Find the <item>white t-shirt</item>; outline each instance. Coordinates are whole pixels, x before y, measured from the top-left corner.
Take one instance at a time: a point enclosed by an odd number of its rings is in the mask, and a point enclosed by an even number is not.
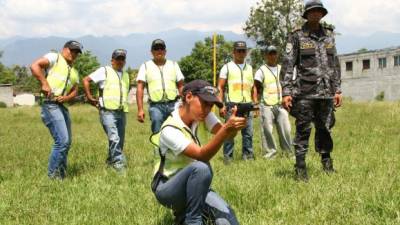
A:
[[[59,57],[59,53],[51,52],[46,54],[42,57],[46,58],[49,62],[50,63],[48,69],[47,67],[47,71],[50,71],[57,61],[58,57]],[[76,84],[79,84],[79,79],[77,79]],[[69,65],[67,66],[70,68],[72,68]]]
[[[219,76],[219,78],[223,79],[227,79],[228,73],[228,64],[225,64],[221,69]],[[241,69],[242,70],[243,70],[246,64],[244,63],[242,64],[237,64]]]
[[[95,71],[89,75],[89,76],[94,83],[98,84],[99,88],[102,89],[104,88],[106,76],[106,72],[105,67],[101,67]],[[100,107],[104,107],[103,102],[103,100],[101,96],[99,96],[99,101]],[[119,77],[121,78],[122,76],[122,72],[118,71],[116,71]]]
[[[101,67],[95,71],[89,75],[89,76],[93,82],[99,85],[99,88],[103,89],[104,88],[104,84],[106,77],[105,71],[105,67]],[[120,71],[116,71],[119,77],[121,78],[122,74],[122,72]]]
[[[264,75],[261,68],[260,69],[259,68],[255,74],[255,78],[254,79],[262,83],[263,83],[264,79]],[[261,67],[265,67],[266,70],[270,69],[275,76],[276,77],[277,77],[279,76],[278,72],[279,73],[277,65],[276,67],[272,67],[265,65],[264,65]]]
[[[166,150],[170,149],[173,153],[176,156],[183,152],[192,141],[193,143],[192,139],[188,139],[180,130],[172,127],[166,127],[161,131],[160,138],[160,147],[162,154],[166,154]],[[208,130],[211,131],[214,126],[218,123],[220,123],[219,119],[215,115],[214,113],[210,112],[205,119],[205,123]],[[188,128],[192,131],[193,135],[199,123],[193,123],[191,128],[187,127],[182,120],[179,115],[179,109],[177,108],[172,112],[172,116],[173,116],[175,120],[183,126]]]
[[[139,71],[136,80],[136,81],[140,81],[147,82],[146,79],[146,67],[144,63],[140,66]],[[176,73],[176,82],[178,82],[182,80],[184,80],[184,75],[183,75],[179,66],[178,63],[171,61],[167,60],[166,62],[172,62],[174,65]],[[149,60],[149,61],[145,63],[155,63],[151,60]],[[160,66],[161,71],[163,67],[164,66]]]

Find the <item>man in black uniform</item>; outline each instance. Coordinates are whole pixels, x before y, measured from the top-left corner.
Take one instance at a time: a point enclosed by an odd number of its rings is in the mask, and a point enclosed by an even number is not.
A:
[[[311,131],[311,123],[314,123],[315,129],[315,146],[316,150],[321,156],[321,160],[324,171],[328,173],[334,172],[333,164],[330,155],[333,148],[333,142],[331,136],[331,128],[334,126],[335,120],[334,114],[335,108],[342,105],[340,66],[337,56],[333,30],[322,25],[320,21],[328,12],[327,10],[319,0],[311,0],[306,3],[303,16],[307,21],[302,27],[293,31],[289,36],[286,48],[286,52],[281,72],[281,79],[283,98],[283,105],[296,120],[296,132],[294,143],[296,156],[295,173],[298,180],[308,181],[305,158],[308,148],[308,144]],[[294,73],[295,67],[297,72]]]

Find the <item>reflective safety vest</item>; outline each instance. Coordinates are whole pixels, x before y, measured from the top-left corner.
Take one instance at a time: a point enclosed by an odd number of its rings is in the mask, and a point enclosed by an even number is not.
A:
[[[281,66],[277,64],[277,74],[274,74],[268,66],[264,65],[259,68],[262,72],[264,77],[263,84],[263,98],[264,104],[271,106],[274,105],[280,104],[282,101],[282,90],[279,79],[279,74],[281,70]]]
[[[178,90],[176,82],[177,78],[176,63],[172,62],[174,61],[167,60],[163,67],[158,66],[151,60],[144,64],[146,69],[146,77],[147,89],[149,97],[152,102],[162,102],[167,101],[176,100],[178,94]]]
[[[252,102],[251,93],[252,88],[254,81],[252,67],[246,63],[242,70],[238,65],[233,62],[231,62],[227,64],[226,63],[228,72],[227,75],[228,88],[227,93],[227,101],[237,103],[248,103]]]
[[[103,105],[105,109],[112,110],[123,110],[124,112],[128,112],[128,95],[130,82],[129,79],[129,74],[124,70],[121,78],[114,69],[109,66],[105,67],[105,74],[106,78],[104,82],[104,87],[102,91],[102,95]]]
[[[191,130],[187,127],[177,122],[173,117],[174,116],[169,116],[162,126],[159,132],[152,135],[150,138],[151,143],[158,147],[160,155],[160,159],[156,161],[154,169],[154,175],[159,169],[160,165],[164,164],[164,168],[161,168],[162,174],[168,177],[171,177],[177,173],[181,169],[185,167],[195,160],[191,158],[186,156],[182,153],[176,156],[172,151],[168,149],[165,153],[162,153],[160,149],[160,135],[162,130],[166,127],[172,127],[177,129],[181,131],[188,139],[192,140],[196,144],[200,145],[200,142],[195,134],[192,134]],[[160,162],[164,159],[164,163]]]
[[[48,72],[48,74],[46,78],[49,85],[51,87],[52,93],[55,97],[68,95],[74,85],[78,83],[79,79],[79,77],[78,73],[76,69],[72,67],[70,67],[64,58],[61,54],[58,54],[57,60],[55,64],[53,66]]]

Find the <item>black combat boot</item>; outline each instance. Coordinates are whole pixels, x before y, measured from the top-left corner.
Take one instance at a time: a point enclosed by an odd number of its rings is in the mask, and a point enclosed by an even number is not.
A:
[[[324,171],[329,174],[329,173],[333,173],[335,172],[335,168],[334,170],[332,159],[329,157],[322,157],[321,161],[323,168]]]
[[[297,181],[301,181],[308,182],[309,178],[308,177],[306,165],[305,160],[305,156],[296,156],[295,173],[295,178]]]

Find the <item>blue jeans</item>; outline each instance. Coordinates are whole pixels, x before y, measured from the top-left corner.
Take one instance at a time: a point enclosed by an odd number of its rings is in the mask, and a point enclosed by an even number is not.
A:
[[[174,102],[158,103],[150,103],[149,109],[149,113],[151,121],[151,129],[152,133],[158,133],[163,123],[174,110],[176,101],[172,101]]]
[[[125,112],[121,111],[114,111],[102,109],[100,111],[100,121],[103,127],[103,128],[107,135],[109,143],[108,148],[108,152],[107,163],[111,165],[119,164],[124,166],[125,162],[125,158],[123,154],[124,140],[125,136],[126,118]]]
[[[71,122],[69,114],[68,109],[62,105],[51,103],[44,103],[42,106],[41,116],[42,120],[49,130],[54,140],[54,142],[49,159],[48,170],[48,176],[51,178],[59,178],[63,179],[66,175],[67,164],[67,160],[68,152],[70,148],[72,135],[71,134]]]
[[[202,225],[204,220],[206,221],[210,220],[215,222],[216,225],[239,225],[234,212],[224,200],[216,193],[210,190],[210,187],[213,175],[212,170],[209,164],[199,161],[195,161],[181,170],[171,178],[165,182],[161,181],[156,190],[155,194],[158,201],[166,207],[173,209],[177,224],[180,224],[184,221],[186,225]]]
[[[247,119],[247,123],[246,127],[241,130],[242,138],[242,157],[249,156],[254,157],[253,148],[253,117],[251,113],[250,115]],[[224,141],[223,149],[224,157],[228,158],[232,158],[233,157],[234,145],[234,139],[232,138],[233,139],[228,139]],[[228,103],[229,104],[226,104],[227,115],[226,113],[225,121],[227,121],[231,115],[231,109],[234,106]]]

